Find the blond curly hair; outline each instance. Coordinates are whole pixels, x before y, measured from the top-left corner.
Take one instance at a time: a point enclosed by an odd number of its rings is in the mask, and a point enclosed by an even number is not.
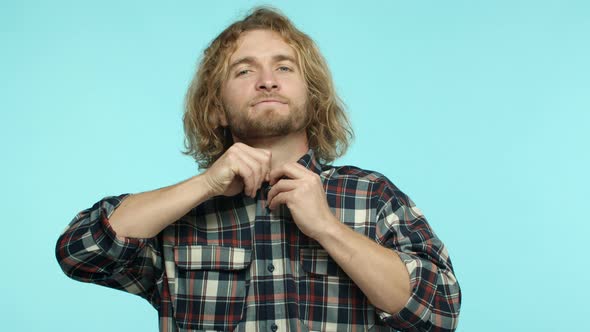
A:
[[[221,156],[233,143],[232,137],[220,124],[220,115],[224,112],[221,97],[221,88],[223,81],[227,76],[230,55],[237,49],[237,40],[243,32],[260,29],[274,31],[281,35],[285,42],[294,49],[303,76],[308,88],[308,100],[310,104],[310,123],[306,129],[309,145],[318,160],[328,164],[345,153],[353,136],[352,128],[345,112],[343,103],[335,91],[331,75],[326,62],[311,38],[296,28],[289,19],[274,8],[266,7],[256,7],[243,19],[232,24],[213,40],[205,50],[197,71],[186,94],[183,120],[185,135],[185,150],[183,154],[192,156],[201,168],[207,168]]]

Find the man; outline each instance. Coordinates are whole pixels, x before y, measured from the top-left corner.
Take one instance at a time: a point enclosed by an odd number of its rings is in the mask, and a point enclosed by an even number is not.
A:
[[[56,254],[63,271],[72,278],[126,291],[144,297],[159,311],[160,331],[365,331],[452,331],[457,325],[461,295],[446,249],[412,201],[381,174],[350,166],[336,167],[327,165],[346,150],[351,131],[341,104],[335,93],[327,66],[312,40],[293,26],[288,19],[272,9],[258,8],[243,20],[233,24],[220,34],[207,49],[188,93],[184,123],[187,140],[187,150],[206,171],[177,184],[149,192],[106,197],[76,216],[57,241]]]

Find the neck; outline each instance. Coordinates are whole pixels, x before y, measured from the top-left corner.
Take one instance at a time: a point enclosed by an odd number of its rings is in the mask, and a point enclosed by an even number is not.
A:
[[[271,160],[271,169],[277,168],[286,163],[297,161],[307,152],[309,148],[306,131],[304,130],[283,136],[258,138],[254,138],[245,140],[241,140],[234,136],[233,137],[234,142],[240,142],[252,147],[263,149],[270,151],[272,155]]]

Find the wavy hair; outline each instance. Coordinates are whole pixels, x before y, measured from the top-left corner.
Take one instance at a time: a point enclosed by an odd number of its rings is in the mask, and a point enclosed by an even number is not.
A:
[[[320,162],[330,163],[345,153],[353,136],[352,128],[345,112],[343,103],[336,93],[327,64],[313,40],[294,26],[289,19],[274,8],[266,7],[257,7],[242,20],[232,24],[213,40],[205,50],[196,73],[185,96],[185,108],[183,118],[185,137],[183,154],[192,156],[201,168],[208,168],[234,143],[231,134],[220,125],[220,114],[224,113],[221,96],[221,88],[223,81],[227,77],[230,57],[237,47],[237,40],[243,32],[254,30],[271,30],[281,35],[284,41],[294,49],[300,69],[308,88],[308,97],[310,116],[310,122],[306,129],[309,147],[313,150],[316,157]]]

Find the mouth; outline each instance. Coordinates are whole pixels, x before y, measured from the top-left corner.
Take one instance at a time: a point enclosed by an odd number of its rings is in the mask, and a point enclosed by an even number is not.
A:
[[[258,100],[251,104],[254,106],[261,104],[271,103],[288,104],[284,100],[271,98],[266,99]]]
[[[267,101],[263,101],[259,102],[256,104],[255,105],[267,104],[276,103],[280,103],[279,101],[271,100]]]

